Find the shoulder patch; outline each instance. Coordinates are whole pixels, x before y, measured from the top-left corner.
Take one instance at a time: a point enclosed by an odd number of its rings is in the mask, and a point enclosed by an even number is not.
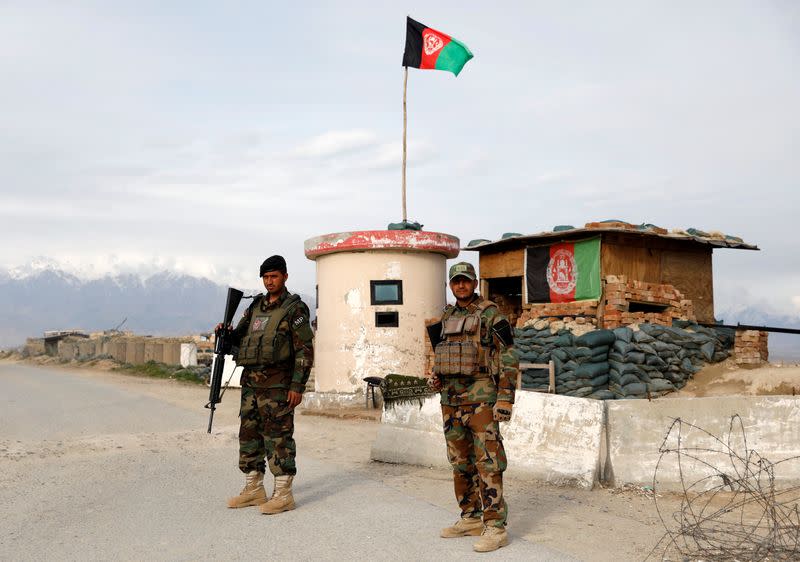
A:
[[[293,321],[292,325],[296,328],[300,327],[303,323],[307,322],[307,317],[304,315],[300,315]]]

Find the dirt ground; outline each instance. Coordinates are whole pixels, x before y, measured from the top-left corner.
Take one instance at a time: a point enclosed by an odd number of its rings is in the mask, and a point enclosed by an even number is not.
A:
[[[600,487],[590,490],[554,486],[547,483],[507,475],[505,489],[510,508],[509,529],[512,535],[542,544],[585,560],[612,561],[646,559],[664,533],[650,489],[634,487],[611,489]],[[296,438],[301,452],[381,482],[406,494],[457,513],[450,472],[446,470],[374,462],[370,460],[370,449],[379,428],[379,413],[375,410],[350,411],[345,417],[329,411],[326,415],[303,413],[296,418]],[[685,396],[705,396],[736,393],[791,393],[792,388],[800,389],[800,367],[769,367],[746,371],[734,371],[724,365],[705,369],[680,393]],[[108,362],[69,365],[47,358],[25,361],[69,369],[85,377],[98,377],[143,394],[157,397],[180,408],[196,410],[208,396],[205,387],[172,380],[161,380],[119,374],[108,370],[114,363]],[[231,446],[235,446],[237,417],[238,389],[228,391],[215,419],[215,428],[230,434]],[[670,515],[680,508],[680,497],[659,493],[658,500],[662,512]],[[7,356],[6,361],[20,360]]]
[[[665,398],[696,397],[742,395],[797,395],[800,391],[800,365],[783,365],[771,364],[752,369],[740,369],[730,360],[721,363],[707,366],[695,375],[684,388],[677,392],[666,395]]]

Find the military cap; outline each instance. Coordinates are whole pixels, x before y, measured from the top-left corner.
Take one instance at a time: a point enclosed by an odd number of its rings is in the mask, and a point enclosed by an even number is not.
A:
[[[460,262],[455,264],[450,267],[448,278],[450,282],[456,277],[463,276],[471,280],[476,280],[477,278],[474,267],[473,265],[467,262]]]
[[[279,271],[282,273],[287,273],[287,267],[285,259],[279,255],[273,255],[265,260],[260,267],[260,272],[259,276],[262,277],[266,272],[271,271]]]

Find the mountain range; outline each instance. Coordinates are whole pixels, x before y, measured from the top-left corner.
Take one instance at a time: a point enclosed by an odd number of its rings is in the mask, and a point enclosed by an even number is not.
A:
[[[167,271],[139,275],[129,273],[90,278],[63,270],[53,260],[37,259],[26,265],[0,272],[0,349],[22,345],[27,337],[41,337],[45,330],[81,329],[88,331],[99,331],[117,327],[124,321],[121,329],[140,334],[163,335],[184,335],[208,331],[222,319],[227,287],[205,278]],[[727,324],[738,323],[759,326],[773,326],[800,329],[800,317],[778,313],[767,308],[740,303],[735,306],[718,309],[716,315],[718,320]],[[800,335],[771,333],[770,338],[770,352],[772,360],[800,362]],[[310,308],[313,318],[315,314],[314,297],[301,295]],[[245,300],[240,306],[238,317],[246,304]]]
[[[223,318],[227,287],[207,279],[168,271],[164,271],[143,276],[132,274],[109,275],[93,279],[84,279],[60,269],[52,267],[28,267],[0,272],[0,349],[22,345],[27,337],[41,337],[45,330],[81,329],[90,332],[118,328],[140,334],[168,336],[207,332]],[[314,298],[302,295],[314,315]],[[248,301],[242,301],[236,319],[240,316]]]

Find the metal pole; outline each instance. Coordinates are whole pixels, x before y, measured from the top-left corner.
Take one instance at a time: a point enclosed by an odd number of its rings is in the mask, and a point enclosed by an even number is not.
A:
[[[407,65],[404,69],[404,81],[403,104],[403,137],[402,144],[403,150],[402,173],[402,219],[405,223],[407,219],[406,198],[406,173],[407,151],[407,91],[408,69]]]

